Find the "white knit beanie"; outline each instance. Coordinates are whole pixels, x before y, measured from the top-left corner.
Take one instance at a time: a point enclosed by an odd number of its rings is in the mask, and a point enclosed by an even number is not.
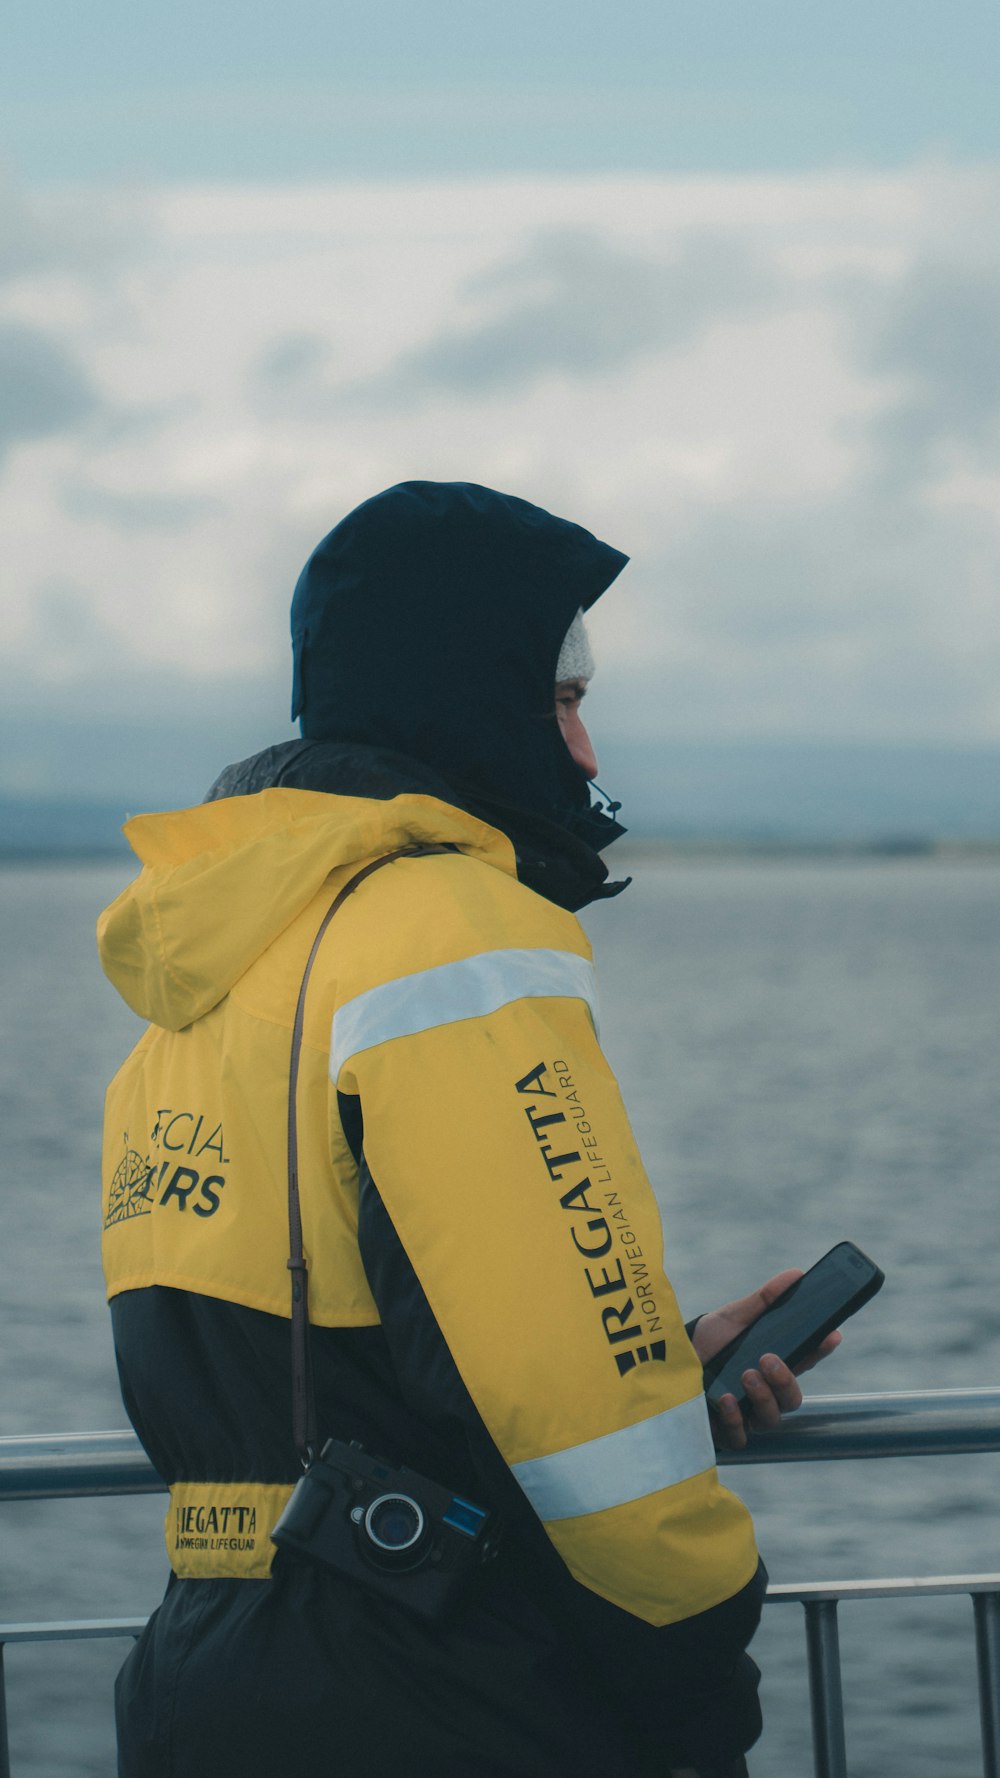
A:
[[[579,679],[588,683],[593,676],[595,665],[581,610],[577,611],[563,641],[556,666],[555,679],[556,683]]]

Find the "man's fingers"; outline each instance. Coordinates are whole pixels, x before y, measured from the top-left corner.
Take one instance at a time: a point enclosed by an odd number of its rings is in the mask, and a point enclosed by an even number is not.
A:
[[[757,1425],[775,1426],[783,1413],[792,1412],[802,1405],[802,1392],[793,1373],[783,1361],[774,1354],[765,1354],[761,1360],[759,1370],[753,1369],[744,1374],[744,1384],[752,1404]]]
[[[741,1410],[735,1397],[730,1393],[721,1397],[718,1402],[713,1404],[714,1412],[714,1431],[716,1444],[728,1449],[739,1450],[745,1448],[747,1441],[747,1434]]]
[[[742,1383],[750,1405],[751,1425],[758,1430],[772,1430],[780,1424],[782,1410],[774,1393],[759,1371],[749,1370],[743,1374]]]
[[[801,1268],[793,1267],[784,1270],[767,1281],[756,1294],[760,1296],[768,1306],[779,1298],[787,1290],[804,1275]]]
[[[787,1268],[741,1299],[729,1303],[716,1313],[737,1330],[747,1327],[756,1320],[794,1283],[803,1276],[801,1268]]]
[[[751,1368],[744,1372],[741,1381],[749,1406],[749,1420],[751,1428],[758,1431],[772,1430],[779,1426],[783,1415],[794,1411],[802,1404],[802,1392],[792,1371],[774,1354],[765,1354],[758,1368]],[[742,1450],[747,1442],[747,1426],[735,1396],[727,1393],[715,1406],[716,1443],[728,1449]]]

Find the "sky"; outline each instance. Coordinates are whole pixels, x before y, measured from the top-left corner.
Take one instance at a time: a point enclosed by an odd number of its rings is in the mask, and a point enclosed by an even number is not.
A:
[[[485,481],[584,523],[633,559],[591,621],[599,666],[589,707],[596,737],[668,751],[679,742],[1000,747],[1000,106],[1000,10],[994,0],[656,4],[516,4],[216,5],[16,0],[0,77],[0,794],[121,796],[131,805],[196,800],[222,763],[289,734],[287,605],[299,568],[315,543],[357,500],[409,476]]]

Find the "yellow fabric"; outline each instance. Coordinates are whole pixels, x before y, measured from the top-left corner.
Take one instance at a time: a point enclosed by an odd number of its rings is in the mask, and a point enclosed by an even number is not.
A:
[[[474,819],[424,796],[379,803],[294,791],[273,791],[128,825],[146,869],[101,920],[102,961],[113,982],[154,1023],[109,1088],[105,1136],[104,1255],[109,1294],[159,1283],[288,1315],[286,1127],[290,1032],[306,954],[337,888],[364,863],[410,841],[450,841],[460,852],[397,861],[370,877],[341,907],[320,949],[307,1000],[299,1084],[300,1181],[312,1320],[328,1326],[370,1326],[380,1319],[358,1254],[358,1176],[338,1119],[336,1089],[361,1096],[369,1168],[462,1376],[499,1450],[511,1466],[582,1446],[700,1397],[700,1370],[663,1268],[661,1221],[611,1072],[599,1048],[587,1006],[578,997],[517,997],[487,1014],[392,1037],[349,1056],[336,1082],[328,1076],[331,1023],[336,1010],[383,985],[497,952],[562,952],[589,962],[590,948],[577,919],[518,884],[510,843]],[[676,1621],[734,1594],[753,1573],[756,1557],[748,1513],[717,1481],[708,1439],[705,1469],[665,1490],[549,1526],[549,1533],[580,1582],[653,1623]]]
[[[458,1368],[500,1450],[510,1465],[584,1444],[688,1401],[701,1390],[700,1368],[663,1269],[661,1220],[617,1091],[582,1002],[530,999],[503,1008],[487,1020],[448,1025],[366,1051],[344,1069],[344,1079],[366,1107],[366,1155],[388,1211],[424,1287]],[[654,1624],[676,1621],[729,1597],[753,1575],[757,1556],[747,1511],[719,1482],[713,1465],[697,1477],[635,1503],[547,1526],[575,1578]],[[662,1340],[667,1357],[620,1374],[616,1359]],[[400,1080],[420,1084],[400,1106]]]
[[[720,1483],[715,1469],[691,1480],[606,1511],[547,1525],[548,1535],[576,1579],[615,1604],[654,1625],[682,1620],[730,1597],[753,1578],[758,1558],[745,1510]]]
[[[177,1578],[192,1579],[236,1578],[246,1580],[266,1580],[270,1574],[275,1548],[269,1535],[292,1493],[292,1484],[189,1482],[175,1484],[170,1491],[170,1501],[165,1521],[165,1537],[168,1557]]]
[[[123,829],[145,869],[98,921],[98,941],[103,965],[123,998],[137,1013],[164,1028],[179,1031],[211,1009],[308,906],[334,872],[345,878],[363,862],[413,842],[448,841],[514,875],[513,849],[503,835],[431,797],[411,795],[385,802],[274,788],[251,797],[227,799],[186,810],[135,817]]]

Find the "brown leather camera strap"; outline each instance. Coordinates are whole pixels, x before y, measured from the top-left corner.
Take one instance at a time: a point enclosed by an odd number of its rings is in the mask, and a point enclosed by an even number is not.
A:
[[[291,1040],[288,1106],[288,1208],[291,1286],[292,1419],[294,1444],[304,1468],[308,1470],[316,1453],[317,1437],[316,1412],[309,1353],[308,1280],[304,1253],[298,1173],[297,1087],[306,995],[312,969],[329,924],[350,894],[371,874],[398,859],[454,851],[455,847],[448,844],[416,844],[402,847],[367,864],[341,888],[319,926],[308,957],[298,995]]]

